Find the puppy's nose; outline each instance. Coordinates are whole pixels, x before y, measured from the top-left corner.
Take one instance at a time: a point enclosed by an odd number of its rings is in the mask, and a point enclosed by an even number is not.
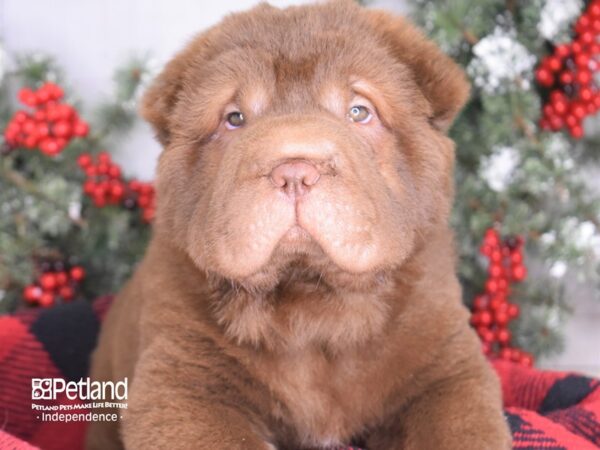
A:
[[[272,182],[290,197],[298,197],[305,194],[319,181],[320,173],[318,169],[311,163],[304,161],[295,161],[291,162],[286,162],[279,165],[273,169],[270,175]]]

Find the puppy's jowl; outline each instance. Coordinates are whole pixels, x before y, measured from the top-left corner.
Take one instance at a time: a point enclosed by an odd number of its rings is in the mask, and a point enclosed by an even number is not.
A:
[[[164,148],[157,174],[158,207],[153,239],[136,273],[117,298],[107,318],[93,362],[93,377],[102,380],[130,379],[129,407],[118,426],[111,423],[93,423],[88,436],[88,449],[101,449],[320,449],[355,442],[371,450],[494,450],[510,448],[510,436],[502,414],[500,387],[480,351],[479,341],[468,325],[468,313],[462,305],[448,216],[452,199],[454,147],[445,133],[469,93],[461,70],[407,21],[383,12],[362,9],[348,1],[279,10],[266,5],[232,16],[197,37],[167,65],[143,99],[143,115],[153,126]]]

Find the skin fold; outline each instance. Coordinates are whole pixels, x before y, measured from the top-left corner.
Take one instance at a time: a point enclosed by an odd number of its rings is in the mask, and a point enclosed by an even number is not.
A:
[[[362,9],[349,0],[280,9],[263,4],[247,12],[232,15],[198,36],[169,63],[144,96],[142,110],[164,147],[157,171],[158,206],[153,236],[144,258],[108,313],[93,360],[92,376],[97,380],[130,380],[128,407],[119,423],[92,423],[86,448],[95,450],[164,448],[185,449],[321,449],[353,442],[374,450],[494,450],[511,448],[510,435],[503,416],[499,383],[482,354],[477,336],[470,327],[455,272],[455,252],[448,217],[452,202],[454,145],[445,133],[468,96],[468,85],[460,68],[404,19],[379,11]]]

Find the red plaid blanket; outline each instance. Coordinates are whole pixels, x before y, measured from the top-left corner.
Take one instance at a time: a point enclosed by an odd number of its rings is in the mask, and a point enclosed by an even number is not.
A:
[[[77,302],[45,310],[29,310],[10,316],[0,317],[0,450],[27,450],[39,448],[46,450],[81,450],[86,422],[59,422],[38,420],[39,412],[32,410],[31,378],[60,378],[77,381],[87,374],[90,353],[94,346],[100,323],[110,303],[110,297],[104,297],[93,303]],[[506,415],[513,433],[514,449],[529,450],[588,450],[600,448],[600,381],[572,373],[540,371],[500,361],[492,361],[502,383]],[[61,397],[49,403],[58,405],[78,402]]]

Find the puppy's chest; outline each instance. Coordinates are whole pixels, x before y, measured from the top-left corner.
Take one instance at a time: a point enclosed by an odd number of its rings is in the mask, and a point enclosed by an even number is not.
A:
[[[348,444],[351,437],[360,433],[367,424],[380,416],[382,411],[381,396],[375,394],[372,384],[367,381],[369,377],[357,358],[342,358],[332,361],[318,351],[307,351],[298,354],[268,361],[265,366],[269,372],[266,382],[271,391],[273,403],[273,415],[295,430],[295,440],[304,447],[327,447]]]

